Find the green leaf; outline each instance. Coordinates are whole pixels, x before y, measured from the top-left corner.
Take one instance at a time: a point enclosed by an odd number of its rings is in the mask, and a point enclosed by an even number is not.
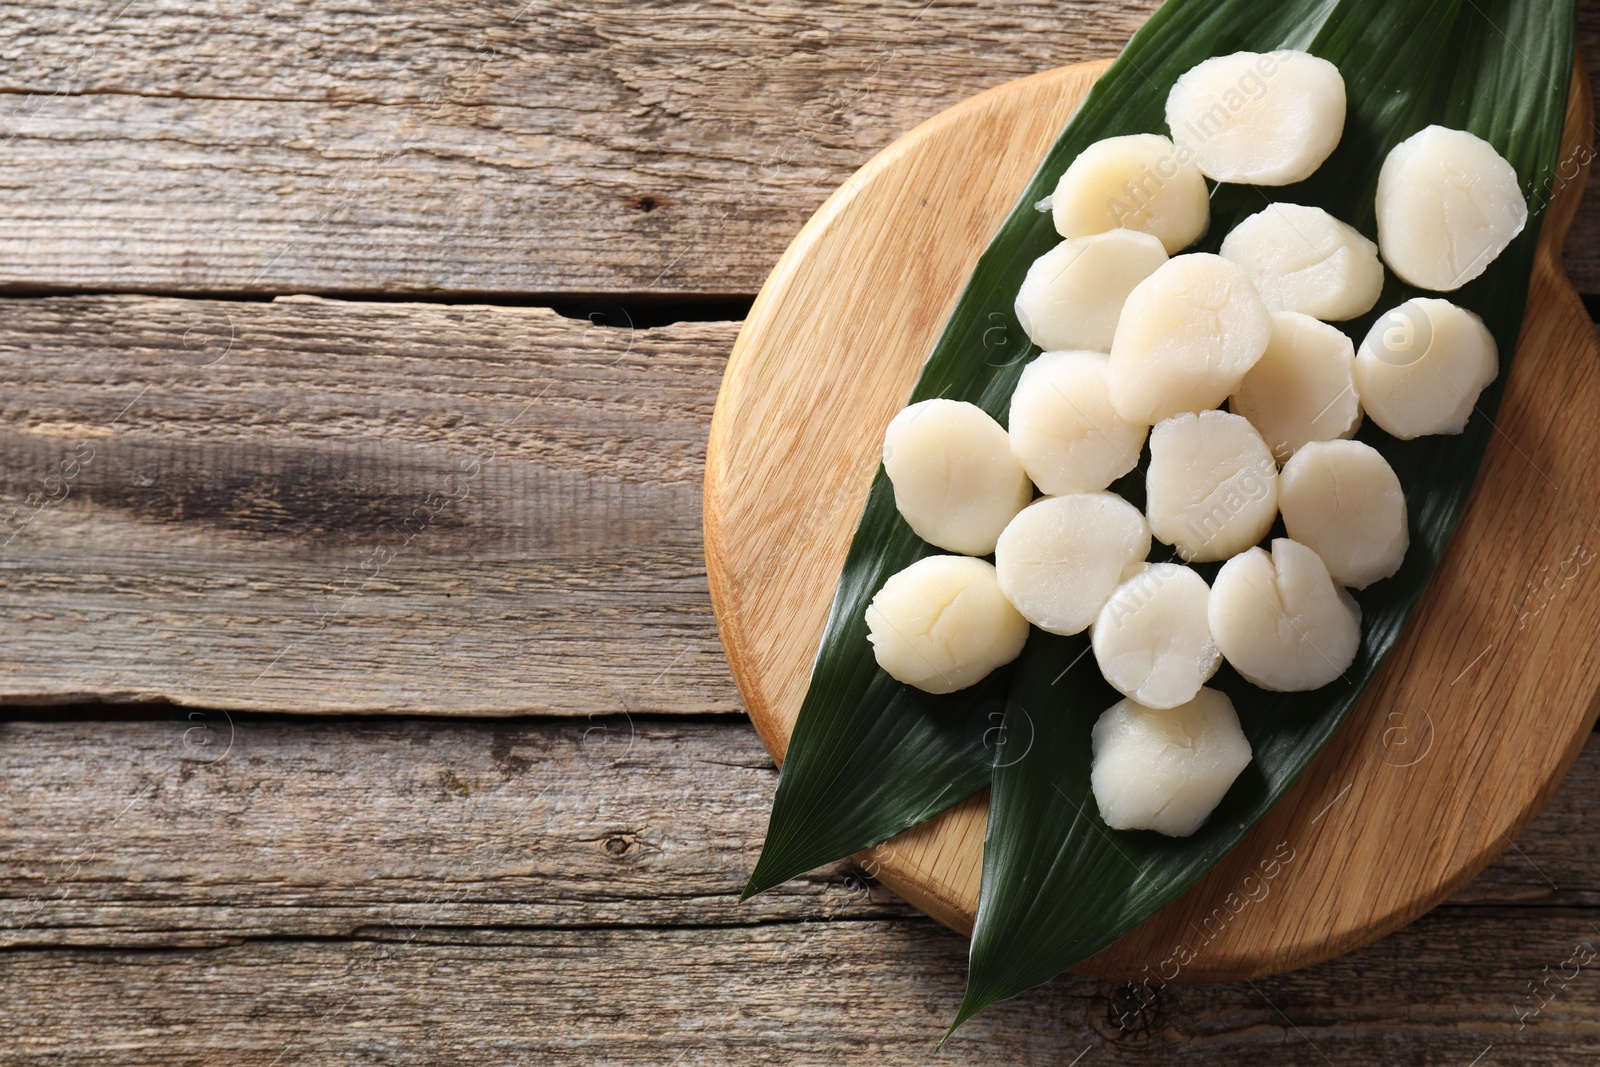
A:
[[[1407,491],[1412,546],[1400,573],[1356,595],[1363,612],[1363,648],[1343,679],[1313,693],[1272,694],[1247,685],[1226,667],[1211,684],[1231,696],[1256,756],[1206,825],[1190,839],[1107,829],[1089,787],[1090,728],[1119,695],[1102,681],[1090,656],[1079,660],[1087,640],[1035,634],[1013,670],[1005,733],[993,774],[980,903],[971,951],[969,983],[955,1026],[986,1006],[1049,979],[1104,947],[1171,901],[1225,855],[1264,816],[1319,752],[1367,685],[1409,616],[1457,524],[1488,443],[1521,323],[1539,231],[1555,174],[1574,48],[1575,0],[1411,0],[1317,0],[1170,0],[1136,37],[1070,124],[1035,184],[1051,182],[1061,163],[1105,135],[1162,130],[1160,105],[1176,76],[1209,54],[1302,47],[1340,66],[1351,106],[1342,145],[1310,181],[1280,190],[1221,186],[1214,195],[1212,230],[1200,250],[1213,250],[1233,225],[1272,199],[1319,206],[1375,236],[1373,200],[1378,170],[1390,147],[1431,123],[1467,129],[1491,141],[1515,167],[1530,198],[1531,221],[1524,232],[1482,276],[1449,297],[1482,316],[1500,346],[1501,375],[1483,395],[1465,433],[1399,442],[1369,424],[1358,437],[1386,455]],[[1374,314],[1343,326],[1358,342],[1377,314],[1419,293],[1391,277]],[[1025,262],[1037,254],[1031,242],[1017,241],[1010,253]],[[955,318],[977,313],[963,302]]]

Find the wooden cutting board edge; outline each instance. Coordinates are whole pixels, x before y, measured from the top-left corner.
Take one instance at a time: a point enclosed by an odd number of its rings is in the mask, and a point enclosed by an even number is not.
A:
[[[1386,790],[1370,786],[1376,763],[1405,775],[1400,794],[1434,761],[1429,750],[1413,765],[1389,742],[1396,729],[1413,730],[1415,705],[1374,720],[1374,705],[1407,699],[1402,682],[1429,620],[1481,619],[1439,601],[1440,574],[1456,574],[1476,517],[1509,501],[1484,486],[1524,450],[1503,431],[1491,446],[1463,523],[1406,633],[1362,702],[1314,765],[1271,814],[1221,864],[1172,904],[1074,971],[1102,977],[1189,981],[1255,977],[1303,966],[1363,945],[1407,923],[1461,888],[1505,849],[1550,796],[1575,759],[1600,709],[1600,671],[1571,671],[1561,735],[1540,751],[1546,770],[1515,800],[1482,812],[1469,794],[1455,791],[1484,824],[1432,864],[1371,865],[1358,886],[1333,845],[1343,836],[1352,852],[1373,828],[1350,824],[1349,811],[1370,811]],[[987,197],[988,227],[958,274],[960,280],[1082,94],[1110,61],[1049,71],[991,89],[927,121],[886,148],[836,191],[795,238],[762,288],[730,357],[712,424],[706,475],[705,537],[709,583],[731,669],[764,744],[781,761],[843,554],[877,464],[872,447],[845,464],[840,495],[822,514],[845,532],[793,523],[785,536],[762,538],[774,518],[754,528],[739,506],[740,494],[769,493],[767,478],[751,484],[744,474],[776,449],[785,463],[834,459],[815,450],[788,448],[770,434],[775,418],[804,394],[772,389],[773,345],[806,337],[794,328],[796,293],[817,286],[815,261],[839,226],[863,224],[857,199],[874,194],[939,139],[996,122],[998,114],[1028,106],[1035,153],[1008,168],[1010,200],[996,191]],[[1576,173],[1556,189],[1542,235],[1529,314],[1498,423],[1503,425],[1518,396],[1511,387],[1540,372],[1526,350],[1551,351],[1557,332],[1582,362],[1578,376],[1600,398],[1592,371],[1600,356],[1591,320],[1560,267],[1560,249],[1577,209],[1586,173],[1593,106],[1581,62],[1575,70],[1562,159],[1576,162]],[[971,933],[987,803],[983,793],[857,857],[867,870],[932,917],[963,933]],[[1593,568],[1556,592],[1600,615],[1600,589]],[[873,413],[885,423],[901,403],[928,347],[923,343],[886,404],[874,393]],[[805,568],[772,556],[794,551],[796,535],[831,541]],[[1466,666],[1486,678],[1498,660],[1526,663],[1507,644]],[[809,601],[810,612],[766,612],[791,621],[781,634],[759,610],[769,601],[786,604]],[[937,325],[942,325],[959,291],[959,281],[940,295]],[[803,438],[827,437],[808,409]],[[1582,397],[1583,389],[1548,387],[1561,397]],[[821,371],[804,374],[816,399]],[[1437,726],[1425,710],[1428,744],[1433,745]],[[825,596],[804,588],[826,576]],[[852,379],[845,391],[883,386]],[[1469,576],[1465,589],[1486,588],[1481,578]],[[1370,743],[1375,721],[1383,744]],[[1361,790],[1352,773],[1366,768]],[[1462,625],[1448,644],[1460,645]]]

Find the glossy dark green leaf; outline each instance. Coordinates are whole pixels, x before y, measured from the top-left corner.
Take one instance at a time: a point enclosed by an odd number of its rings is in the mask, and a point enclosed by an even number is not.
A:
[[[1176,75],[1209,54],[1299,46],[1338,64],[1347,84],[1350,113],[1341,147],[1310,181],[1283,189],[1222,187],[1214,194],[1212,231],[1200,249],[1212,251],[1234,224],[1272,199],[1321,206],[1375,237],[1373,199],[1378,169],[1390,147],[1432,122],[1467,129],[1491,141],[1517,169],[1534,211],[1526,230],[1483,275],[1449,297],[1481,315],[1499,342],[1502,372],[1462,434],[1398,442],[1369,424],[1359,436],[1387,456],[1407,490],[1412,544],[1400,573],[1356,595],[1363,612],[1363,646],[1342,680],[1313,693],[1271,694],[1248,685],[1226,668],[1212,684],[1232,697],[1256,756],[1207,824],[1188,840],[1106,828],[1089,787],[1090,727],[1117,698],[1084,652],[1086,640],[1035,634],[1013,670],[1004,737],[995,765],[980,904],[971,952],[969,984],[956,1024],[994,1002],[1050,979],[1110,943],[1177,896],[1237,844],[1313,760],[1367,685],[1416,604],[1458,520],[1486,449],[1523,313],[1540,225],[1555,177],[1574,46],[1574,0],[1340,0],[1307,4],[1277,0],[1171,0],[1132,43],[1064,134],[1054,160],[1104,136],[1161,129],[1160,104]],[[1391,277],[1377,311],[1421,294]],[[1343,326],[1359,342],[1375,315]]]

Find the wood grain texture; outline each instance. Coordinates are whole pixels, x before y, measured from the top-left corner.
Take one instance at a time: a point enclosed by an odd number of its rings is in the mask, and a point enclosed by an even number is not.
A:
[[[1262,823],[1185,896],[1079,968],[1086,973],[1122,978],[1158,967],[1210,920],[1204,951],[1182,970],[1186,981],[1252,977],[1305,965],[1374,940],[1441,901],[1504,850],[1558,783],[1596,718],[1600,663],[1586,653],[1600,618],[1600,569],[1587,566],[1600,551],[1600,484],[1591,461],[1600,439],[1589,413],[1600,409],[1600,340],[1558,261],[1581,189],[1576,181],[1559,189],[1545,223],[1523,334],[1487,458],[1458,532],[1392,654],[1326,750]],[[911,132],[848,181],[796,238],[757,299],[732,355],[714,416],[705,481],[708,573],[729,661],[757,728],[780,760],[800,705],[840,568],[878,462],[883,427],[902,405],[979,252],[1102,64],[1038,75],[986,93]],[[981,795],[873,850],[884,880],[934,917],[967,931],[976,908],[987,803]],[[1227,921],[1241,883],[1281,849],[1300,857],[1250,924]],[[1588,158],[1592,123],[1587,84],[1574,80],[1563,156]],[[1400,756],[1392,743],[1408,726],[1418,740]],[[901,277],[896,286],[862,284],[862,280]]]
[[[759,849],[759,821],[777,779],[770,759],[746,723],[611,718],[597,722],[300,718],[214,715],[169,721],[15,720],[0,723],[0,781],[11,783],[0,828],[0,1000],[5,1064],[562,1062],[633,1064],[837,1064],[842,1057],[924,1065],[961,995],[966,944],[839,866],[739,906],[736,895]],[[1585,825],[1600,775],[1600,740],[1591,740],[1562,789],[1507,854],[1448,905],[1387,940],[1311,969],[1247,984],[1134,987],[1070,976],[988,1012],[960,1031],[936,1062],[1064,1065],[1089,1048],[1082,1062],[1232,1064],[1253,1056],[1274,1064],[1428,1063],[1464,1066],[1493,1043],[1482,1064],[1572,1064],[1591,1049],[1600,985],[1593,967],[1561,967],[1581,942],[1600,943],[1600,853]],[[1552,1000],[1538,1014],[1529,983]]]
[[[759,849],[760,819],[776,777],[771,759],[743,722],[685,722],[618,715],[584,720],[289,720],[266,716],[179,712],[169,721],[0,722],[0,780],[17,783],[0,824],[0,948],[206,946],[264,937],[350,937],[374,927],[694,926],[903,917],[915,912],[843,862],[748,905],[737,903],[742,880]]]
[[[684,325],[625,336],[535,313],[472,307],[9,298],[0,335],[0,700],[156,696],[234,707],[579,715],[566,721],[278,718],[176,710],[171,721],[129,722],[103,707],[72,721],[0,721],[0,1063],[384,1063],[925,1064],[961,995],[966,946],[842,863],[738,906],[776,775],[748,726],[637,715],[737,709],[710,620],[699,548],[699,474],[708,413],[734,325]],[[633,295],[750,294],[828,192],[898,134],[975,92],[1042,68],[1115,53],[1155,0],[996,0],[457,2],[86,3],[7,3],[0,55],[0,287],[219,293],[575,294],[638,310]],[[1600,918],[1600,856],[1586,820],[1600,765],[1593,749],[1511,853],[1407,931],[1321,967],[1254,983],[1133,991],[1072,976],[968,1023],[938,1062],[1195,1064],[1470,1063],[1569,1064],[1591,1054],[1599,986],[1586,968],[1536,1018],[1517,1018]],[[422,520],[413,510],[481,446],[520,472],[474,478],[466,501]],[[1588,199],[1566,260],[1581,290],[1600,293],[1600,199]],[[1583,0],[1589,56],[1600,58],[1600,3]],[[258,637],[308,635],[285,660]],[[403,547],[369,582],[372,560]]]
[[[943,0],[634,2],[346,2],[99,5],[82,0],[0,5],[9,34],[0,65],[0,285],[187,292],[483,294],[753,294],[793,234],[834,188],[898,134],[979,91],[1050,67],[1113,55],[1155,7],[1155,0]],[[1600,198],[1593,198],[1569,246],[1569,267],[1582,292],[1600,293]],[[1584,0],[1587,54],[1600,58],[1600,0]]]
[[[0,700],[165,699],[215,708],[510,713],[718,712],[738,709],[710,616],[700,545],[699,486],[711,402],[733,330],[724,324],[683,324],[649,330],[604,329],[537,309],[282,300],[274,303],[101,297],[10,300],[0,339]]]
[[[203,951],[54,950],[0,955],[0,1005],[7,1021],[7,1063],[18,1066],[80,1064],[464,1064],[833,1065],[862,1058],[884,1065],[966,1064],[1059,1067],[1072,1063],[1222,1065],[1256,1062],[1293,1067],[1345,1064],[1570,1065],[1592,1057],[1600,984],[1592,970],[1562,965],[1594,951],[1593,912],[1447,909],[1379,945],[1306,971],[1247,983],[1167,988],[1151,995],[1071,976],[1032,996],[996,1005],[935,1051],[962,989],[966,946],[925,920],[680,928],[374,932],[354,942],[271,940]]]
[[[118,19],[93,3],[69,2],[6,9],[16,59],[2,77],[18,102],[9,110],[0,180],[7,193],[0,235],[0,285],[262,292],[507,293],[753,293],[788,240],[835,184],[907,127],[981,89],[1072,59],[1112,55],[1155,7],[1155,0],[1055,4],[1042,0],[927,5],[926,0],[710,2],[415,3],[220,3],[201,11],[137,1]]]
[[[777,779],[773,761],[745,722],[614,716],[590,720],[336,719],[177,711],[169,719],[0,721],[0,780],[11,783],[0,828],[0,949],[205,947],[267,937],[352,937],[382,927],[710,926],[908,918],[917,913],[870,878],[871,867],[843,861],[739,905],[737,896],[760,851],[762,819]],[[1584,830],[1588,799],[1600,785],[1600,739],[1592,739],[1567,782],[1509,852],[1452,900],[1458,906],[1600,908],[1600,843]]]

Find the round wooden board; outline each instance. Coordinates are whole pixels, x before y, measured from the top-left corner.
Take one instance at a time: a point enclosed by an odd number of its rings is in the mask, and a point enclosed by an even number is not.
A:
[[[1600,625],[1599,535],[1600,347],[1588,314],[1560,268],[1559,252],[1584,184],[1576,147],[1590,130],[1591,104],[1579,64],[1567,120],[1566,169],[1545,224],[1524,330],[1488,454],[1459,529],[1406,631],[1356,709],[1305,775],[1230,855],[1179,899],[1075,971],[1101,977],[1224,980],[1263,975],[1316,962],[1374,940],[1438,904],[1504,851],[1558,785],[1594,723],[1600,664],[1589,648]],[[733,349],[716,407],[709,443],[705,489],[705,539],[711,592],[732,671],[763,741],[780,762],[805,691],[834,586],[877,465],[882,431],[905,399],[979,254],[1105,63],[1062,68],[998,87],[931,119],[891,145],[843,184],[801,231],[767,280]],[[987,802],[982,794],[870,851],[871,866],[886,884],[948,926],[970,933],[977,900]]]

